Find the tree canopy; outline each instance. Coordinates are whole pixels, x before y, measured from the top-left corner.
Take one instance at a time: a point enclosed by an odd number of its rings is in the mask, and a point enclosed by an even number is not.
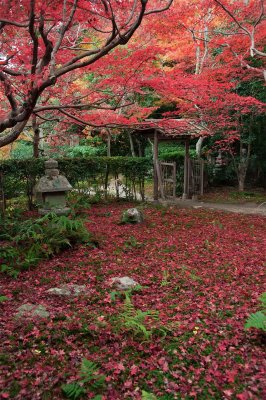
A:
[[[0,147],[17,139],[33,113],[41,111],[37,104],[41,97],[50,95],[48,89],[54,86],[60,78],[75,70],[88,67],[103,57],[116,47],[127,43],[146,16],[166,10],[171,5],[172,0],[161,1],[137,0],[116,1],[110,0],[59,0],[44,2],[36,0],[22,0],[10,1],[6,0],[0,4],[1,61],[0,78],[1,85],[0,100],[2,105],[0,119]],[[86,37],[85,46],[83,41]]]
[[[266,109],[260,95],[238,89],[246,82],[263,82],[265,78],[265,54],[264,50],[265,24],[264,4],[262,0],[239,1],[223,0],[159,0],[155,1],[141,0],[122,1],[102,0],[68,0],[42,3],[36,0],[11,2],[6,1],[0,6],[1,15],[0,24],[2,40],[0,54],[2,59],[0,69],[1,93],[0,147],[12,142],[18,138],[32,116],[32,127],[37,131],[38,123],[52,122],[53,129],[68,133],[67,125],[74,122],[84,127],[88,125],[97,127],[124,126],[142,121],[163,104],[172,104],[171,112],[165,113],[161,117],[193,118],[205,136],[221,132],[226,135],[223,146],[241,137],[243,116],[260,114]]]

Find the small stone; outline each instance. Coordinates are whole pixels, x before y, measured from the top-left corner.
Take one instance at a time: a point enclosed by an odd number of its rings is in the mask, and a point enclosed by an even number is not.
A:
[[[32,318],[36,317],[41,318],[49,318],[50,314],[44,306],[36,304],[35,305],[33,304],[27,303],[22,305],[18,308],[18,312],[15,315],[16,318]]]
[[[118,290],[124,291],[133,288],[138,285],[140,285],[136,281],[129,277],[125,276],[126,277],[117,277],[111,278],[111,285],[112,285]]]
[[[139,210],[136,208],[132,208],[125,211],[124,212],[122,216],[122,223],[140,223],[144,221],[143,213]]]
[[[85,285],[80,285],[73,284],[69,285],[63,285],[59,287],[55,287],[47,290],[47,293],[56,295],[67,296],[78,296],[78,295],[87,293],[87,289]]]

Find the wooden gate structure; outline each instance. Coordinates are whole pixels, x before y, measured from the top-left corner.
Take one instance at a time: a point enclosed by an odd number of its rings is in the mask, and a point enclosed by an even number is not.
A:
[[[188,186],[189,197],[200,195],[203,195],[204,183],[204,160],[200,159],[189,159],[188,162],[188,177],[189,181]]]
[[[160,170],[159,176],[160,175],[159,185],[161,185],[160,192],[162,197],[165,198],[175,199],[176,195],[176,164],[175,162],[169,163],[171,162],[159,162]]]
[[[194,195],[203,194],[203,171],[204,165],[202,161],[194,160],[190,160],[189,155],[189,149],[190,139],[194,136],[198,136],[201,132],[200,128],[196,125],[194,121],[186,119],[165,120],[151,120],[147,120],[137,128],[134,129],[133,134],[140,134],[153,141],[153,164],[154,168],[153,181],[153,196],[154,200],[171,198],[175,199],[176,183],[176,163],[163,163],[158,160],[158,149],[159,141],[173,141],[180,142],[185,144],[184,173],[183,194],[182,199],[187,199]]]
[[[163,162],[159,161],[158,182],[158,193],[162,199],[176,199],[176,162]],[[200,159],[190,159],[190,157],[187,161],[187,181],[188,192],[187,194],[189,198],[204,194],[203,193],[204,185],[204,160]]]

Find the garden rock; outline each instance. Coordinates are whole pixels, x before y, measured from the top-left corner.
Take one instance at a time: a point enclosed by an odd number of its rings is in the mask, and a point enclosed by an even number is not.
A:
[[[47,290],[47,293],[56,295],[65,296],[78,296],[81,294],[85,294],[87,293],[87,289],[85,285],[80,285],[72,284],[70,285],[63,285],[59,287],[55,287]]]
[[[36,318],[34,317],[41,318],[49,318],[50,314],[44,306],[40,305],[39,305],[27,303],[22,305],[18,308],[18,311],[15,316],[17,318]]]
[[[124,212],[122,216],[122,223],[140,223],[144,221],[143,213],[139,210],[136,208],[131,208],[125,211]]]
[[[129,277],[125,276],[126,277],[115,277],[111,279],[111,285],[115,287],[118,290],[124,291],[133,288],[138,285],[140,285],[136,281]]]

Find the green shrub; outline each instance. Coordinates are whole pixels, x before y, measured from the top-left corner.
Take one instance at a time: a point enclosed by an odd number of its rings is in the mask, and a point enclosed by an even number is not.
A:
[[[72,185],[80,194],[93,195],[97,194],[101,198],[107,194],[111,179],[117,179],[122,177],[122,184],[123,190],[127,199],[136,199],[136,193],[139,192],[144,201],[144,181],[152,167],[152,163],[150,159],[146,158],[133,157],[82,157],[80,158],[59,158],[58,160],[60,173],[66,176]],[[26,160],[6,160],[0,162],[0,172],[2,176],[0,191],[4,193],[6,199],[15,198],[19,196],[26,196],[29,210],[34,208],[33,195],[33,190],[35,185],[38,180],[44,173],[44,163],[45,159],[30,159]],[[119,197],[118,190],[115,194],[118,199]]]
[[[68,157],[84,157],[101,156],[105,156],[107,151],[105,145],[94,147],[90,145],[76,145],[78,146],[70,147],[65,149],[65,155]]]

